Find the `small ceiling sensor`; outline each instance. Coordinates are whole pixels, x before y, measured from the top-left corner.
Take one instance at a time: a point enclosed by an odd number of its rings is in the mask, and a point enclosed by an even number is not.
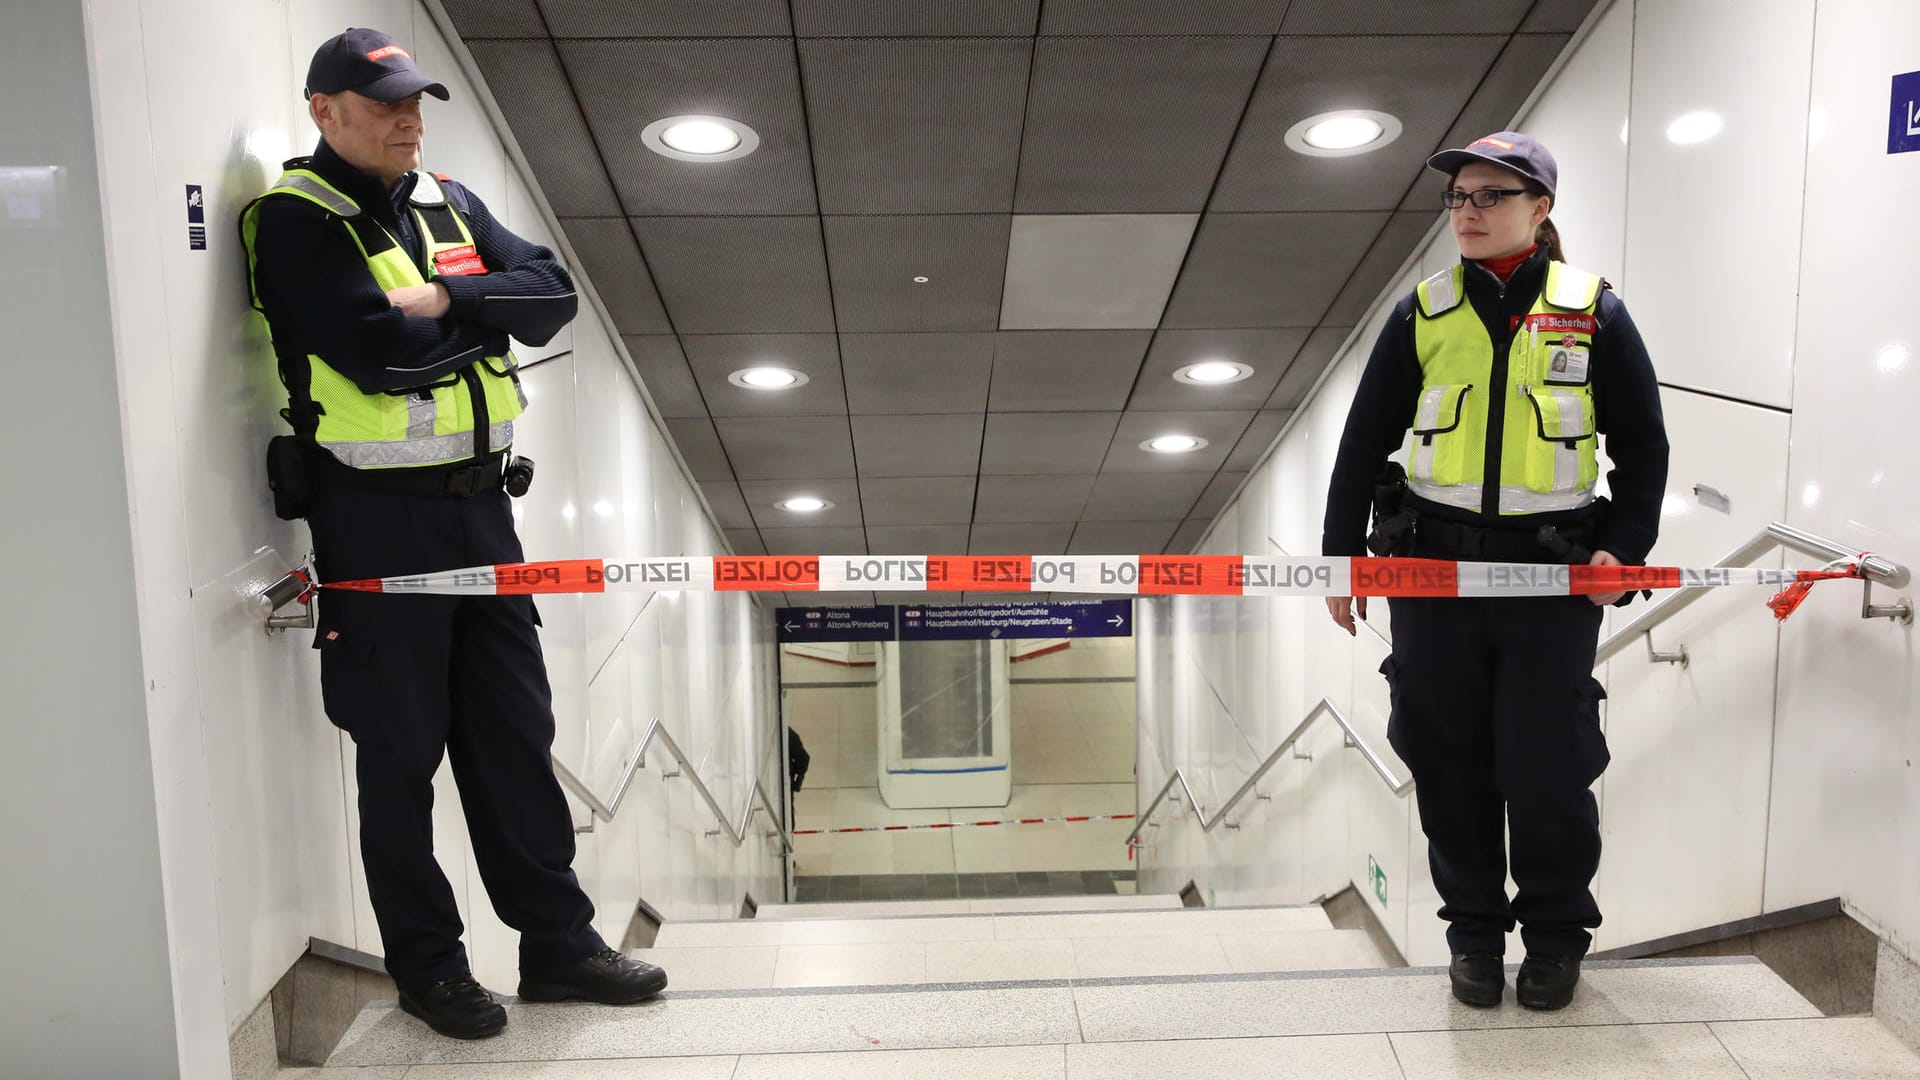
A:
[[[732,372],[728,377],[729,383],[743,388],[765,391],[790,389],[806,384],[810,379],[804,372],[772,366],[761,366]]]
[[[1241,381],[1251,376],[1253,368],[1248,365],[1234,361],[1210,360],[1184,366],[1175,371],[1172,377],[1178,382],[1196,385],[1222,385]]]
[[[655,152],[676,160],[694,162],[716,162],[734,160],[751,154],[759,145],[759,136],[749,126],[720,116],[682,115],[659,119],[647,125],[641,133],[642,143]]]
[[[831,501],[808,495],[791,496],[774,504],[774,508],[795,513],[814,513],[832,508],[835,504]]]
[[[1181,434],[1166,434],[1144,441],[1140,445],[1142,449],[1156,453],[1175,454],[1195,451],[1208,445],[1208,440],[1199,437]]]
[[[1394,142],[1402,132],[1402,122],[1391,114],[1370,110],[1340,110],[1311,116],[1296,123],[1285,133],[1284,142],[1290,148],[1307,156],[1330,157],[1352,156],[1378,150]]]

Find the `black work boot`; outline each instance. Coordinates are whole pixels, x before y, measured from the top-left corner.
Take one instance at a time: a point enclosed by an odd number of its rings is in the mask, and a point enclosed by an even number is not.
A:
[[[499,1034],[507,1024],[506,1010],[469,974],[446,980],[418,992],[401,991],[398,995],[399,1005],[403,1011],[420,1019],[440,1035],[458,1039],[483,1039]]]
[[[1503,956],[1491,953],[1453,954],[1449,970],[1449,974],[1453,996],[1463,1004],[1481,1008],[1498,1006],[1503,998],[1505,986]]]
[[[606,948],[591,956],[564,967],[534,974],[523,973],[519,987],[520,999],[531,1002],[555,1002],[576,1000],[615,1005],[634,1004],[656,995],[667,987],[667,975],[661,968],[625,956],[617,950]]]
[[[1548,1011],[1563,1009],[1570,1003],[1579,979],[1581,957],[1575,956],[1561,956],[1530,953],[1521,964],[1516,981],[1516,998],[1522,1006],[1530,1009]]]

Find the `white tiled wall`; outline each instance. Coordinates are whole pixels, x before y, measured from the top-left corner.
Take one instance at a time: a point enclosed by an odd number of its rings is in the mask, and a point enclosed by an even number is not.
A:
[[[149,708],[183,1033],[198,1009],[237,1025],[315,936],[380,953],[353,837],[352,747],[322,716],[307,633],[266,638],[242,602],[249,581],[277,576],[308,550],[305,529],[273,518],[259,465],[283,398],[259,327],[247,310],[235,215],[277,175],[282,158],[309,152],[316,138],[298,93],[312,48],[348,24],[390,31],[453,92],[451,103],[428,102],[426,165],[470,183],[502,222],[533,241],[556,244],[534,192],[486,115],[451,43],[412,0],[218,0],[186,12],[161,0],[88,0],[86,5],[133,505]],[[745,594],[540,600],[558,727],[555,754],[606,799],[651,718],[661,718],[732,815],[747,804],[755,761],[773,749],[770,622]],[[715,553],[724,543],[652,416],[614,336],[586,304],[578,321],[547,347],[522,351],[522,362],[568,353],[526,373],[532,409],[519,427],[519,449],[539,462],[538,483],[515,510],[529,558]],[[667,755],[655,749],[617,820],[582,838],[575,868],[598,905],[600,932],[617,944],[639,899],[671,919],[732,913],[744,893],[778,899],[781,872],[774,846],[754,832],[741,849],[704,833],[718,825],[685,780],[662,780]],[[455,793],[443,774],[436,811],[440,858],[459,895],[477,975],[500,990],[516,982],[514,934],[496,919],[470,864]],[[184,184],[205,186],[209,250],[187,250]],[[189,1035],[224,1055],[225,1030],[209,1019]],[[207,988],[224,984],[224,1001],[206,1002]],[[777,792],[777,755],[764,774]]]
[[[1903,438],[1920,406],[1920,351],[1913,288],[1920,275],[1920,154],[1887,155],[1890,77],[1920,68],[1920,7],[1894,0],[1614,1],[1596,19],[1519,125],[1554,149],[1562,168],[1561,205],[1553,212],[1575,263],[1605,274],[1620,290],[1655,357],[1673,451],[1657,564],[1711,563],[1778,519],[1849,545],[1920,563],[1920,486]],[[1660,649],[1688,648],[1689,668],[1650,664],[1638,643],[1602,669],[1613,763],[1600,785],[1605,847],[1596,889],[1607,917],[1596,947],[1615,947],[1837,896],[1910,956],[1920,945],[1920,782],[1912,765],[1920,746],[1912,629],[1860,619],[1857,588],[1823,585],[1784,627],[1747,591],[1703,600],[1654,633]],[[1306,740],[1314,758],[1283,763],[1242,833],[1199,836],[1190,816],[1168,817],[1142,861],[1142,891],[1173,889],[1192,879],[1219,902],[1305,902],[1354,882],[1415,964],[1446,957],[1416,811],[1392,799],[1330,724]],[[1297,602],[1271,617],[1141,619],[1143,654],[1171,659],[1141,668],[1141,745],[1177,748],[1175,760],[1142,759],[1141,799],[1149,798],[1175,764],[1227,791],[1323,696],[1332,700],[1372,739],[1383,738],[1384,688],[1374,670],[1386,650],[1384,605],[1377,600],[1372,625],[1349,640],[1314,602]],[[1412,287],[1413,270],[1393,285],[1200,550],[1317,554],[1325,484],[1354,385],[1385,309]],[[1718,136],[1682,146],[1667,137],[1673,120],[1700,110],[1722,117]],[[1180,694],[1181,656],[1196,650],[1228,652],[1187,666],[1231,683]],[[1412,262],[1427,274],[1458,257],[1444,230]],[[1388,872],[1386,904],[1369,888],[1369,855]],[[1696,484],[1728,496],[1729,511],[1701,502]],[[1216,749],[1223,729],[1253,745]],[[1764,565],[1810,565],[1803,557],[1773,555]],[[1247,522],[1264,516],[1268,545]],[[1231,703],[1231,724],[1210,712]]]

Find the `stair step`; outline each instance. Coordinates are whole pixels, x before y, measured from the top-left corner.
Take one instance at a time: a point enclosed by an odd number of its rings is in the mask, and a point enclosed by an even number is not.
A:
[[[755,920],[784,920],[826,918],[852,918],[1072,911],[1150,910],[1178,909],[1184,906],[1178,896],[1167,894],[1101,894],[1095,895],[906,901],[857,901],[762,905],[756,913]]]
[[[1761,963],[1748,958],[1591,962],[1572,1006],[1557,1013],[1533,1013],[1508,1002],[1498,1009],[1473,1010],[1452,1002],[1443,969],[1202,976],[900,988],[699,991],[672,990],[661,1000],[637,1007],[512,1004],[508,1030],[494,1039],[469,1044],[440,1038],[387,1002],[369,1007],[358,1017],[329,1062],[330,1066],[755,1055],[887,1050],[945,1047],[1051,1046],[1070,1059],[1076,1044],[1241,1039],[1426,1032],[1439,1053],[1449,1046],[1517,1044],[1530,1037],[1509,1031],[1656,1025],[1633,1033],[1646,1046],[1676,1025],[1788,1019],[1818,1021],[1817,1011]],[[1790,1052],[1793,1039],[1743,1031],[1754,1054]],[[1577,1033],[1566,1037],[1601,1048],[1603,1035]]]
[[[1196,934],[1082,938],[727,947],[654,948],[632,954],[667,970],[674,988],[684,990],[725,990],[784,987],[930,984],[1103,978],[1129,976],[1353,969],[1385,966],[1385,960],[1364,930],[1312,930],[1271,933]]]
[[[724,947],[1005,940],[1208,933],[1250,933],[1332,929],[1324,911],[1314,906],[1275,908],[1186,908],[1160,911],[1066,912],[846,919],[735,920],[669,923],[659,928],[655,948]]]

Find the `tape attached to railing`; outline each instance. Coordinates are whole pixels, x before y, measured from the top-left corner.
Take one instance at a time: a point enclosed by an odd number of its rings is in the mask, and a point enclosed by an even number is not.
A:
[[[1538,597],[1703,587],[1758,586],[1776,589],[1865,575],[1857,564],[1810,570],[1706,567],[1698,568],[1469,562],[1404,558],[1207,556],[898,556],[822,555],[568,560],[501,564],[421,574],[327,583],[324,590],[396,594],[499,595],[633,591],[807,591],[1079,593],[1089,594],[1338,597]]]

